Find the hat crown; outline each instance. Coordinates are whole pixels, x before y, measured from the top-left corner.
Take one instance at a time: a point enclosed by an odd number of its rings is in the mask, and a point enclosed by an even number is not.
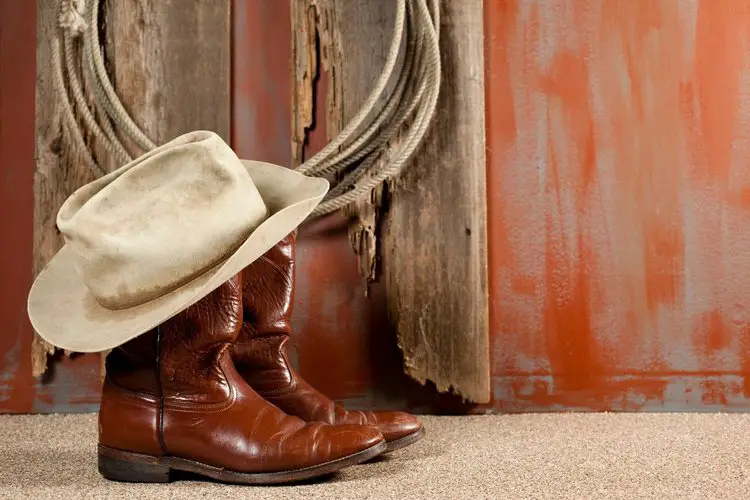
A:
[[[220,137],[211,132],[199,131],[183,135],[76,191],[65,203],[58,213],[57,225],[78,257],[76,264],[86,286],[100,305],[110,309],[123,309],[144,303],[171,291],[215,266],[242,244],[253,230],[268,217],[268,209],[247,171],[235,154]]]

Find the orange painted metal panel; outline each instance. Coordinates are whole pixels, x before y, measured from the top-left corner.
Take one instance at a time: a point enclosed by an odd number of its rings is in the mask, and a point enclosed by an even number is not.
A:
[[[587,0],[487,0],[485,4],[489,227],[494,409],[506,410],[592,409],[599,410],[750,408],[750,89],[750,6],[747,2]]]

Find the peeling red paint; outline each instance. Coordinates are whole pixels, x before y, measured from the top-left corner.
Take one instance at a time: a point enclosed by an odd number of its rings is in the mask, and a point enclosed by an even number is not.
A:
[[[731,347],[732,339],[732,332],[724,322],[724,318],[720,310],[713,310],[698,316],[693,332],[694,336],[693,341],[704,357],[709,358],[726,349]]]
[[[708,380],[701,383],[701,387],[702,393],[701,397],[704,404],[709,405],[728,405],[727,390],[727,385],[719,381]]]

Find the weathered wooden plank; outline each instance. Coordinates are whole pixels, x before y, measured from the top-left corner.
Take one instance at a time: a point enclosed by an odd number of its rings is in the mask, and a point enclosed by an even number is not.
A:
[[[487,311],[484,126],[484,108],[482,2],[443,2],[442,40],[441,45],[445,75],[436,123],[416,161],[390,187],[383,243],[378,243],[383,196],[377,189],[369,200],[349,208],[351,242],[360,256],[360,272],[369,280],[378,280],[377,262],[382,257],[390,314],[397,327],[407,373],[423,383],[431,379],[440,391],[452,390],[473,401],[489,400],[489,351]],[[296,0],[292,3],[294,74],[296,89],[293,93],[293,142],[296,149],[306,140],[304,129],[312,123],[311,105],[324,106],[328,137],[334,136],[363,103],[382,68],[392,33],[395,3],[369,0]],[[326,75],[327,91],[325,103],[314,103],[308,89],[318,70]]]
[[[229,141],[230,125],[230,62],[231,58],[230,35],[230,0],[199,0],[188,2],[153,0],[119,0],[106,4],[107,26],[109,36],[106,49],[108,61],[112,68],[113,84],[124,105],[134,119],[154,142],[161,144],[185,132],[200,129],[212,130]]]
[[[441,8],[440,47],[442,63],[442,86],[436,115],[424,146],[400,177],[390,184],[389,206],[382,238],[384,242],[383,258],[390,314],[397,325],[407,373],[422,382],[432,380],[441,392],[450,389],[473,402],[487,402],[490,394],[486,224],[486,188],[484,98],[484,57],[483,2],[479,0],[452,1],[442,0]]]
[[[213,130],[228,139],[229,134],[230,16],[229,2],[205,1],[186,3],[134,1],[101,2],[103,24],[107,29],[107,65],[112,71],[113,82],[127,109],[156,143],[164,142],[184,132],[200,128]],[[63,244],[55,225],[55,216],[59,207],[71,192],[94,178],[94,172],[76,154],[61,122],[60,100],[54,89],[52,49],[57,33],[58,3],[40,1],[38,18],[37,79],[37,167],[34,191],[34,273],[38,272]],[[81,356],[70,362],[60,364],[46,380],[46,384],[37,388],[32,378],[29,382],[29,395],[38,390],[40,412],[91,408],[97,391],[96,377],[90,367],[97,363],[95,356]],[[36,374],[44,370],[50,347],[35,337],[32,354]],[[65,406],[68,399],[76,399],[76,408]],[[63,385],[56,385],[55,378]]]
[[[71,147],[62,124],[62,115],[59,97],[54,87],[53,47],[57,41],[59,5],[55,2],[37,2],[36,77],[36,167],[34,179],[34,189],[33,258],[32,271],[35,276],[64,243],[56,227],[55,218],[59,207],[72,192],[83,184],[95,178],[88,164]],[[22,411],[45,412],[89,411],[96,407],[99,392],[97,372],[98,357],[94,355],[85,355],[57,362],[55,367],[47,371],[42,379],[30,377],[18,389],[30,398],[32,406]],[[30,349],[31,365],[31,375],[40,376],[47,368],[48,355],[55,350],[34,333]]]

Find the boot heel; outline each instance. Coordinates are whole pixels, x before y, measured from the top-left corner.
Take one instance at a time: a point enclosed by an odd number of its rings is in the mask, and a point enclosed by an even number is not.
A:
[[[154,483],[166,483],[170,481],[170,468],[159,463],[159,458],[107,448],[99,445],[98,456],[98,469],[102,476],[111,480],[129,482]]]

